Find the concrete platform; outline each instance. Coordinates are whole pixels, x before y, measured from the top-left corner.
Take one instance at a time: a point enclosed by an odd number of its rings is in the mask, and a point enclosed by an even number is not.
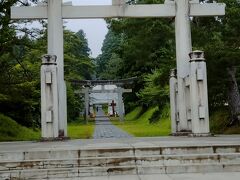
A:
[[[239,180],[240,178],[240,173],[236,172],[233,172],[229,173],[212,173],[204,174],[198,173],[180,174],[171,174],[165,175],[161,174],[143,175],[126,175],[118,176],[100,177],[89,177],[78,179],[81,180],[120,180],[124,179],[129,180]]]
[[[240,168],[240,136],[218,136],[214,137],[199,137],[195,138],[183,137],[164,137],[142,138],[107,139],[85,140],[72,140],[61,142],[12,142],[0,143],[0,179],[45,179],[114,179],[118,179],[122,178],[131,179],[151,179],[182,180],[189,179],[216,179],[221,180],[221,178],[230,179],[239,178]],[[193,174],[195,173],[203,173],[201,174]]]
[[[109,148],[107,149],[114,148],[118,148],[143,147],[155,147],[153,146],[160,147],[158,146],[165,147],[176,147],[187,146],[191,146],[222,145],[240,145],[240,135],[217,135],[214,137],[160,137],[130,138],[116,138],[100,139],[80,140],[82,139],[76,140],[72,140],[53,142],[35,142],[31,141],[13,142],[0,142],[0,152],[10,152],[23,151],[44,150],[71,150],[84,149]]]

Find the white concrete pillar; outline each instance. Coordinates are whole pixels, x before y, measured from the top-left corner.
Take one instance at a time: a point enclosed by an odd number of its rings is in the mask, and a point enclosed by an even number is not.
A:
[[[190,55],[191,59],[190,60],[191,67],[190,78],[190,91],[191,97],[190,95],[191,106],[192,128],[192,132],[194,136],[200,136],[209,135],[210,132],[209,127],[209,122],[208,101],[207,80],[206,64],[203,51],[193,51]]]
[[[58,105],[59,101],[58,100],[58,87],[57,78],[58,78],[57,74],[58,72],[56,60],[58,58],[54,55],[45,55],[42,57],[41,76],[41,123],[42,137],[43,139],[47,139],[58,138],[59,136],[59,126]]]
[[[123,116],[125,116],[125,105],[123,101],[122,100],[122,104]]]
[[[191,132],[192,127],[191,116],[191,110],[190,95],[190,79],[189,75],[184,78],[185,88],[185,98],[186,112],[187,124],[187,128],[188,132]]]
[[[90,103],[89,112],[90,110],[90,116],[93,117],[94,115],[94,110],[93,105],[94,104]]]
[[[122,97],[123,93],[123,89],[121,87],[117,87],[118,100],[117,101],[118,113],[120,121],[124,121],[124,113],[123,106],[124,108],[123,101],[123,95]]]
[[[176,69],[172,69],[170,73],[170,78],[169,82],[170,86],[170,102],[171,118],[171,132],[173,135],[177,133],[178,129],[178,112],[177,95],[177,86]]]
[[[112,116],[111,115],[113,114],[111,105],[111,101],[109,99],[108,104],[108,115]]]
[[[177,0],[175,1],[176,5],[176,15],[175,20],[176,52],[177,67],[178,91],[179,113],[179,117],[180,123],[179,125],[180,131],[188,131],[187,115],[186,100],[185,96],[186,96],[184,79],[189,73],[189,54],[192,50],[191,35],[190,23],[189,12],[190,5],[189,4],[189,0]]]
[[[53,54],[57,56],[58,62],[57,64],[58,68],[58,90],[59,102],[58,106],[59,112],[59,128],[61,136],[67,137],[67,109],[66,90],[66,86],[64,80],[64,64],[63,37],[63,30],[62,9],[62,0],[48,0],[48,6],[47,10],[48,16],[48,54]]]
[[[88,101],[90,101],[89,94],[89,87],[85,87],[84,91],[85,99],[84,97],[85,105],[85,114],[87,120],[89,117],[89,106],[90,102]]]
[[[112,5],[122,5],[126,4],[126,0],[112,0]]]

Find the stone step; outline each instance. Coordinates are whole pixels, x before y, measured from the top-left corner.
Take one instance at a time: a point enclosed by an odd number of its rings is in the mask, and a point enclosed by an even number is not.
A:
[[[161,146],[151,147],[132,147],[110,148],[97,148],[93,149],[89,148],[81,149],[71,149],[59,150],[53,149],[45,150],[37,149],[29,151],[0,152],[0,161],[20,161],[24,160],[45,159],[60,159],[67,156],[67,159],[74,159],[82,157],[114,157],[118,156],[122,157],[131,156],[166,155],[202,154],[206,154],[229,153],[240,153],[240,145],[212,145],[202,146],[198,146],[191,146],[165,147]]]
[[[64,168],[89,167],[108,167],[115,166],[113,167],[128,166],[168,166],[177,165],[175,166],[181,165],[188,164],[186,165],[202,164],[202,165],[211,163],[214,164],[221,163],[219,164],[229,163],[240,164],[240,153],[221,153],[217,154],[200,154],[178,155],[162,155],[142,156],[110,157],[100,157],[96,158],[92,157],[88,158],[64,159],[38,159],[34,160],[12,161],[0,161],[0,171],[14,170],[33,169],[43,169]]]
[[[0,179],[12,179],[16,178],[23,179],[49,179],[72,178],[94,176],[102,176],[127,174],[131,175],[138,174],[151,174],[158,173],[162,174],[171,173],[190,173],[223,172],[240,172],[240,145],[213,145],[177,146],[149,146],[147,147],[139,145],[139,146],[96,148],[87,147],[89,148],[70,149],[66,148],[60,149],[49,148],[41,149],[40,148],[27,151],[0,152]]]
[[[199,164],[189,165],[185,164],[176,166],[177,165],[167,166],[127,166],[113,167],[115,166],[109,167],[95,167],[73,168],[69,168],[47,169],[22,170],[2,171],[0,174],[0,179],[57,179],[74,178],[81,177],[100,176],[123,175],[132,175],[139,174],[137,175],[148,174],[166,174],[189,173],[199,173],[222,172],[239,172],[240,164],[228,164],[230,163],[223,164],[219,163],[217,164]]]

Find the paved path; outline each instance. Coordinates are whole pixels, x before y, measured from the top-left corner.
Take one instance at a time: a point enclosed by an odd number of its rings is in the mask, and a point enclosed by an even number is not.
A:
[[[98,107],[98,109],[96,117],[96,125],[93,137],[94,139],[109,138],[128,138],[132,137],[132,136],[128,134],[111,123],[111,122],[107,116],[105,116],[103,111],[101,107]]]

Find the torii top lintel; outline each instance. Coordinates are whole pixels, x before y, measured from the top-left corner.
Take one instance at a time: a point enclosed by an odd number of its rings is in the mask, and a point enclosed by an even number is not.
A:
[[[62,16],[63,19],[76,19],[99,18],[113,18],[130,17],[135,18],[158,17],[175,17],[176,13],[176,3],[170,0],[166,0],[165,4],[148,4],[134,5],[130,5],[119,3],[113,3],[113,5],[107,5],[77,6],[73,6],[70,4],[63,4],[61,8]],[[11,19],[48,19],[48,12],[47,4],[43,5],[33,6],[34,7],[29,6],[13,7],[11,9]],[[213,3],[199,4],[197,0],[189,0],[190,3],[189,16],[217,16],[225,14],[225,3]]]
[[[70,82],[77,85],[88,86],[105,85],[115,85],[120,86],[133,84],[136,79],[137,81],[137,77],[133,77],[131,78],[116,80],[70,80]]]

